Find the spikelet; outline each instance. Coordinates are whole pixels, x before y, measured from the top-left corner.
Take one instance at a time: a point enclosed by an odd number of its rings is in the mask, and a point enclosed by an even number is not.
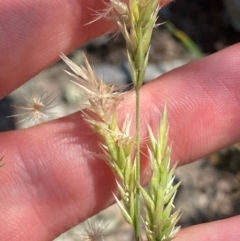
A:
[[[94,19],[90,22],[86,24],[91,24],[101,19],[107,19],[111,21],[117,22],[120,19],[125,21],[123,22],[129,22],[128,19],[128,7],[126,1],[115,0],[111,0],[108,2],[104,2],[106,8],[99,11],[94,11]]]

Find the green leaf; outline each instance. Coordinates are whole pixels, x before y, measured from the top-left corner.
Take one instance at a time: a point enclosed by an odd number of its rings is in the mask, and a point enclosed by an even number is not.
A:
[[[176,28],[172,23],[168,22],[167,22],[165,26],[172,34],[180,40],[186,49],[187,49],[194,59],[198,59],[204,57],[204,54],[194,41],[187,36],[184,32]]]

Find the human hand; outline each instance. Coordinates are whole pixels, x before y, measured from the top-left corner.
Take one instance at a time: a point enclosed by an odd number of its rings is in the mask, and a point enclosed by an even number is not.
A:
[[[115,181],[111,172],[104,162],[93,157],[90,152],[97,151],[99,147],[95,147],[96,137],[82,120],[80,112],[67,117],[27,129],[4,133],[0,133],[0,153],[7,152],[4,160],[6,164],[0,171],[0,240],[6,241],[21,240],[51,240],[70,227],[103,209],[113,202],[112,193],[115,189]],[[240,140],[240,87],[239,58],[240,45],[235,45],[211,56],[173,71],[144,86],[142,90],[142,115],[143,123],[148,122],[156,131],[164,103],[168,104],[170,131],[170,137],[173,142],[173,163],[178,160],[180,165],[188,163],[223,147],[234,143]],[[1,38],[0,51],[0,97],[6,95],[34,75],[57,60],[60,52],[68,53],[92,38],[100,35],[111,29],[110,23],[102,21],[86,26],[82,26],[91,20],[91,11],[87,8],[96,9],[102,9],[101,1],[74,0],[36,1],[24,0],[20,2],[16,0],[6,1],[0,0],[0,34]],[[240,239],[240,216],[224,220],[188,228],[179,232],[176,241],[217,241],[236,240]],[[120,117],[134,109],[134,94],[129,93],[128,104],[121,108],[119,112]],[[142,125],[142,134],[147,135],[146,127]]]

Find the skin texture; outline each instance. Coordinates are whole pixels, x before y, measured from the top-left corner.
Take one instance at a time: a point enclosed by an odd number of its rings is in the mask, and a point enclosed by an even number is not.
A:
[[[0,171],[0,240],[16,241],[33,240],[50,241],[64,231],[69,228],[106,207],[113,202],[112,192],[116,190],[114,178],[110,170],[102,161],[95,158],[91,153],[98,150],[95,143],[97,138],[86,125],[83,121],[79,112],[70,116],[34,127],[22,130],[0,133],[0,153],[6,152],[4,160],[6,164]],[[240,140],[240,74],[239,70],[240,62],[240,45],[238,44],[210,56],[175,70],[142,87],[142,135],[146,137],[146,122],[156,130],[164,104],[167,103],[169,116],[170,130],[170,138],[173,143],[172,163],[178,161],[180,165],[193,161],[223,147],[230,145]],[[3,97],[43,69],[58,60],[60,52],[68,53],[92,38],[110,31],[115,28],[105,21],[100,21],[90,25],[82,26],[91,20],[91,9],[100,9],[104,6],[97,0],[51,0],[21,0],[0,0],[0,97]],[[198,225],[181,231],[175,241],[213,241],[240,240],[240,216],[207,224]],[[119,111],[119,119],[123,117],[134,108],[134,93],[130,93]],[[147,171],[147,162],[143,161],[145,169]]]

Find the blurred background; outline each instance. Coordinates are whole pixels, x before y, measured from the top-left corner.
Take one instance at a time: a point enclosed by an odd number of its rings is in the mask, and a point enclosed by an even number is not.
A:
[[[240,0],[177,0],[161,9],[158,22],[163,24],[154,30],[150,54],[150,60],[145,79],[145,83],[166,72],[192,61],[220,50],[240,41]],[[177,208],[181,208],[183,214],[178,224],[182,227],[226,218],[240,213],[240,157],[239,146],[235,145],[220,151],[196,162],[177,169],[176,174],[176,180],[182,180],[182,184],[177,194],[175,204]],[[36,123],[23,114],[26,110],[13,107],[17,106],[27,106],[29,100],[34,96],[47,95],[50,99],[52,107],[45,121],[67,115],[78,110],[81,99],[81,95],[70,81],[68,75],[62,70],[68,67],[60,60],[59,62],[45,70],[37,76],[2,100],[0,100],[0,131],[8,131],[20,128],[25,128]],[[82,51],[86,54],[99,76],[104,76],[107,83],[117,85],[128,85],[131,89],[131,79],[126,59],[125,44],[120,34],[117,38],[113,33],[91,41],[68,56],[77,64],[83,64]],[[96,225],[102,220],[108,219],[114,220],[110,217],[119,217],[116,221],[107,223],[105,228],[110,234],[106,240],[132,240],[132,233],[128,226],[124,224],[117,208],[112,207],[105,213],[99,214],[94,221]],[[81,226],[76,227],[55,240],[84,240],[79,238],[84,232]],[[117,226],[120,230],[114,231]]]

